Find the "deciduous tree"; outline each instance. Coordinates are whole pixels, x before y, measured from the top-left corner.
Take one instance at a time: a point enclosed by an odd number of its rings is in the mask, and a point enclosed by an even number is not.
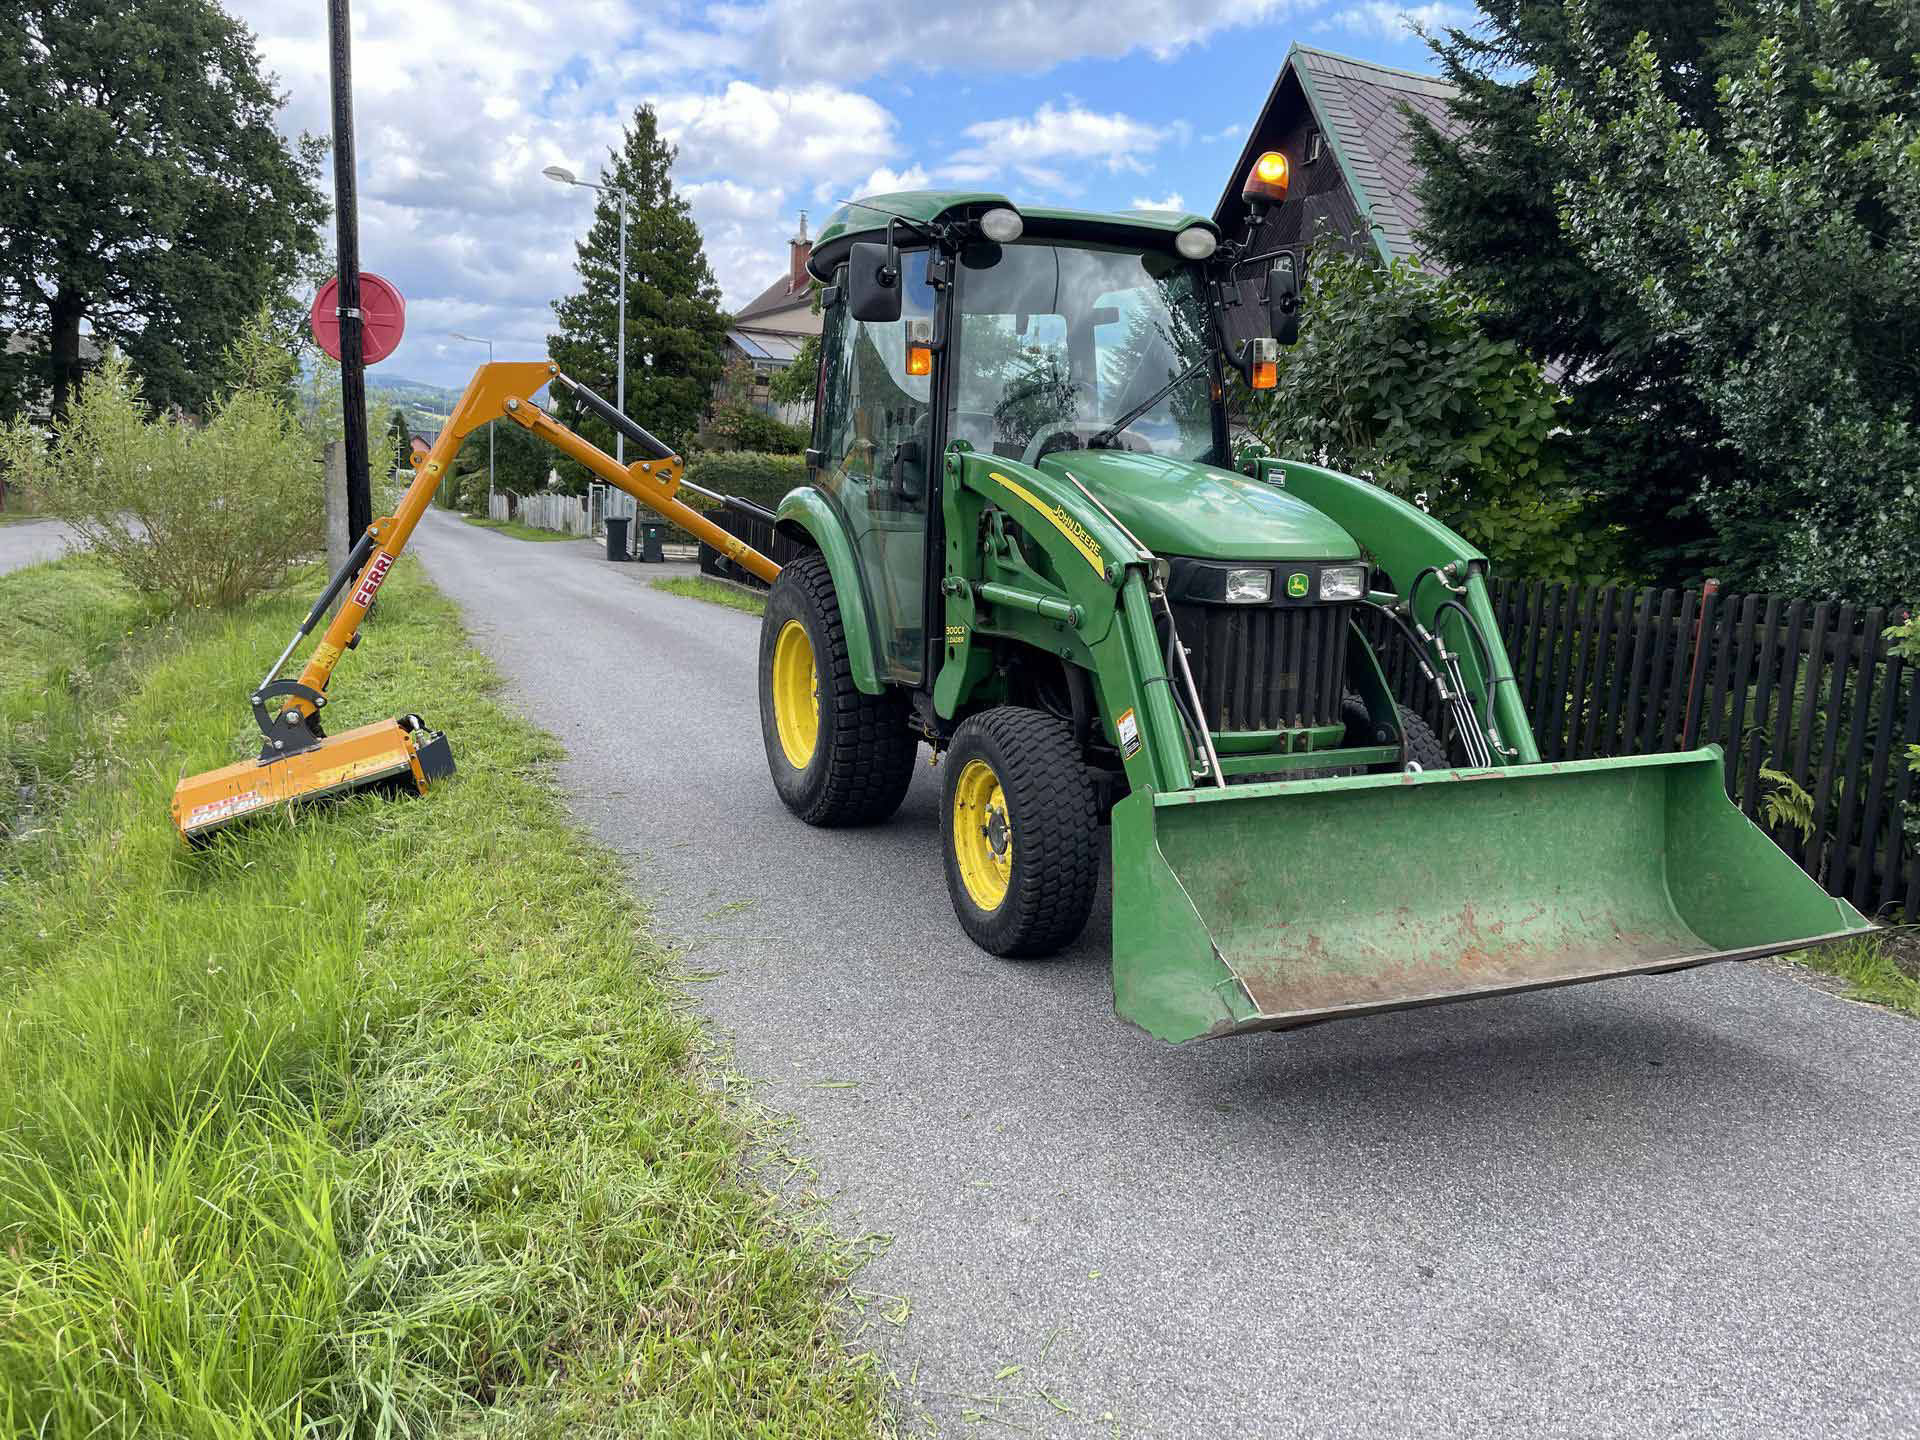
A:
[[[1645,34],[1613,51],[1587,3],[1568,4],[1573,66],[1541,74],[1542,136],[1567,173],[1557,186],[1561,220],[1580,260],[1617,288],[1655,339],[1684,353],[1680,385],[1715,418],[1736,465],[1704,476],[1702,505],[1722,539],[1728,578],[1738,584],[1878,603],[1920,596],[1920,114],[1914,106],[1920,15],[1908,0],[1814,0],[1810,5],[1767,4],[1715,86],[1712,122],[1701,123],[1676,99],[1672,68]]]
[[[309,138],[290,146],[274,126],[281,104],[248,29],[210,0],[128,0],[111,5],[54,0],[18,0],[0,26],[0,329],[22,332],[38,343],[35,353],[0,373],[0,409],[43,393],[62,409],[82,374],[82,327],[120,347],[140,377],[145,402],[203,409],[221,373],[220,356],[261,305],[281,300],[305,259],[316,253],[327,204],[316,185],[321,143]]]

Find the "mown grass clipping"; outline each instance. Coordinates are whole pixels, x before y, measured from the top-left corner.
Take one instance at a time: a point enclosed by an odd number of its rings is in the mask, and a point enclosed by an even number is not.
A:
[[[245,694],[305,606],[291,594],[220,617],[159,618],[83,559],[0,577],[0,614],[40,617],[0,631],[7,675],[0,730],[12,803],[0,830],[0,1425],[17,1434],[175,1436],[473,1434],[855,1436],[885,1427],[879,1374],[835,1339],[834,1304],[852,1258],[754,1180],[741,1117],[611,861],[569,826],[551,784],[552,741],[486,698],[494,680],[444,601],[404,562],[336,683],[336,728],[413,709],[451,733],[461,774],[425,799],[359,798],[231,830],[195,855],[172,832],[166,804],[177,777],[252,753]]]

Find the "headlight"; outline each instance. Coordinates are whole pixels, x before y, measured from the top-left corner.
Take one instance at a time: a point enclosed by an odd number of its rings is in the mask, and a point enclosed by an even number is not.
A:
[[[1227,572],[1224,595],[1225,601],[1229,603],[1267,603],[1272,597],[1272,571],[1265,569],[1237,569]]]
[[[1320,571],[1319,586],[1319,599],[1323,601],[1347,601],[1365,598],[1368,574],[1366,566],[1325,567]]]
[[[1205,260],[1214,254],[1218,244],[1217,237],[1210,229],[1197,225],[1186,228],[1177,234],[1174,247],[1185,258],[1197,261]]]
[[[1002,207],[996,207],[985,212],[979,219],[980,229],[987,239],[1002,244],[1008,244],[1019,239],[1024,229],[1023,218],[1013,209]]]

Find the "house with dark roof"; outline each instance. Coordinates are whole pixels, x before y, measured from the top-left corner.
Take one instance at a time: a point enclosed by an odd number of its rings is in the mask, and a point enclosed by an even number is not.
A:
[[[789,239],[789,269],[732,317],[725,339],[726,359],[729,365],[743,360],[752,367],[754,382],[750,402],[764,414],[785,410],[808,412],[810,407],[775,407],[767,391],[772,374],[792,363],[807,338],[821,334],[822,317],[813,306],[811,281],[806,268],[812,250],[804,210],[795,235]],[[781,413],[778,418],[803,422],[807,415]]]
[[[1286,247],[1308,252],[1316,245],[1333,244],[1352,252],[1371,248],[1384,262],[1410,256],[1433,268],[1418,246],[1422,210],[1415,190],[1420,171],[1413,154],[1411,113],[1417,113],[1448,134],[1456,128],[1446,106],[1455,88],[1441,78],[1394,69],[1297,44],[1291,47],[1212,216],[1225,235],[1242,235],[1248,214],[1240,193],[1246,174],[1261,153],[1279,150],[1291,164],[1288,199],[1269,213],[1254,241],[1255,252]]]

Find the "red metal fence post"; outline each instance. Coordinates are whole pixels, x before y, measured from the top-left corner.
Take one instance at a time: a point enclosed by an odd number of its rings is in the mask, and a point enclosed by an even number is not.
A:
[[[1711,607],[1711,600],[1719,593],[1720,583],[1716,578],[1707,578],[1703,584],[1701,604],[1693,628],[1693,654],[1685,705],[1681,749],[1692,749],[1697,742],[1699,717],[1696,702],[1701,682],[1704,626]]]

